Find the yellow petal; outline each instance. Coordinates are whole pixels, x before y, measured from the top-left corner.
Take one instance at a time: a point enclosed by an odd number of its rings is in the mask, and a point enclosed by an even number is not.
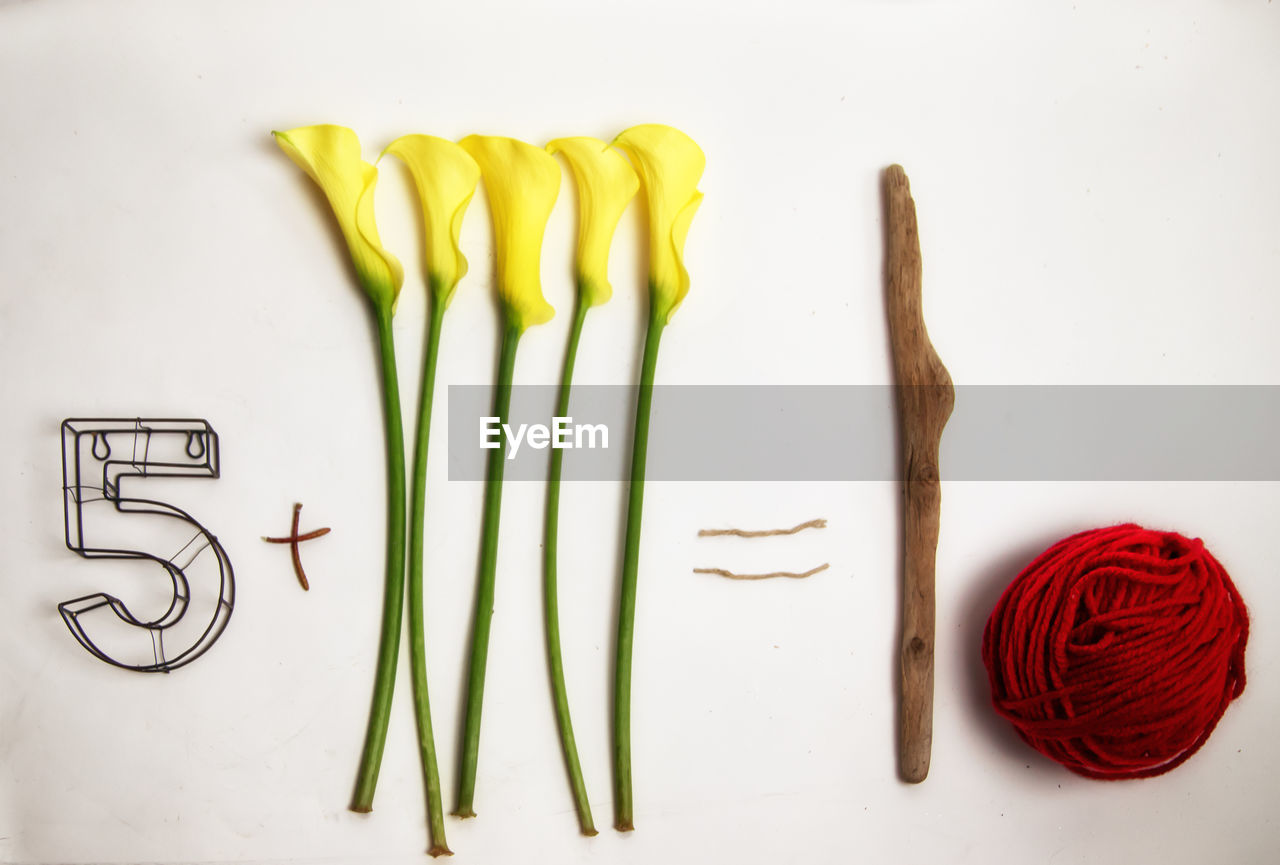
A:
[[[629,156],[642,182],[649,206],[651,312],[668,321],[689,290],[689,277],[683,262],[683,247],[690,223],[701,199],[697,186],[705,166],[705,157],[698,145],[684,133],[671,127],[657,124],[634,126],[620,134],[613,143]]]
[[[398,260],[383,247],[379,238],[374,216],[373,192],[377,177],[377,169],[362,159],[359,140],[353,130],[335,125],[318,125],[272,133],[281,149],[321,187],[336,217],[349,249],[359,281],[366,292],[380,308],[393,312],[403,281],[403,270]]]
[[[560,179],[560,169],[554,158],[543,149],[512,138],[470,135],[459,143],[477,161],[483,178],[493,225],[497,288],[505,309],[508,324],[523,332],[527,327],[549,321],[555,311],[542,295],[540,279],[540,255],[545,227],[557,197]]]
[[[589,137],[573,137],[553,140],[545,146],[549,153],[561,153],[569,165],[578,193],[579,215],[575,263],[576,279],[582,299],[589,307],[609,301],[612,291],[608,278],[608,258],[612,240],[618,221],[639,188],[639,179],[625,158],[600,140]]]
[[[427,281],[437,302],[447,307],[452,298],[458,282],[467,272],[468,264],[459,247],[460,225],[480,179],[480,170],[474,159],[456,143],[437,137],[425,135],[406,135],[393,141],[384,151],[402,160],[410,170],[416,188],[423,217]]]

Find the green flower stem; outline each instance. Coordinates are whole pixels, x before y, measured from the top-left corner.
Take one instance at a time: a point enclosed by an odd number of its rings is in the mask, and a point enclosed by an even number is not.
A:
[[[405,561],[405,469],[403,432],[390,307],[375,305],[382,380],[387,466],[387,537],[385,591],[380,639],[370,715],[350,810],[357,812],[370,812],[385,744],[396,674],[404,599]]]
[[[651,310],[645,342],[637,399],[628,508],[619,606],[614,685],[614,738],[615,828],[620,831],[634,830],[631,758],[630,714],[632,652],[634,632],[636,594],[648,435],[653,384],[660,341],[665,322]]]
[[[440,335],[445,309],[444,304],[433,300],[429,315],[414,461],[411,503],[414,518],[409,529],[408,590],[408,616],[412,690],[425,789],[431,844],[428,851],[431,856],[452,855],[446,840],[437,760],[430,712],[425,645],[425,615],[423,581],[426,478],[432,408]]]
[[[563,669],[559,630],[557,579],[557,548],[560,487],[564,449],[552,448],[547,489],[544,546],[544,612],[549,668],[557,721],[565,760],[582,834],[588,836],[596,835],[572,727]],[[565,357],[555,416],[564,417],[568,415],[574,367],[582,329],[589,306],[584,301],[580,290]]]
[[[482,540],[473,623],[464,734],[460,764],[460,776],[457,805],[452,814],[461,817],[474,817],[474,798],[484,684],[491,622],[492,618],[503,478],[506,450],[504,437],[499,435],[497,447],[491,450],[488,461],[483,511]],[[495,388],[493,414],[503,423],[508,422],[514,363],[521,331],[508,323],[504,323],[504,332]]]

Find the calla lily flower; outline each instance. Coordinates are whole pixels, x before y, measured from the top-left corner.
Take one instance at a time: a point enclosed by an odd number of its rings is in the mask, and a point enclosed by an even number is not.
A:
[[[334,125],[317,125],[272,133],[281,149],[319,185],[329,202],[348,247],[360,284],[375,304],[393,310],[405,276],[400,262],[382,246],[374,219],[373,191],[377,178],[377,168],[363,160],[358,137],[350,128]]]
[[[574,319],[570,329],[555,416],[568,417],[576,353],[588,309],[609,300],[612,291],[608,278],[608,257],[613,235],[622,213],[638,191],[639,179],[624,157],[603,142],[589,137],[555,139],[547,145],[548,152],[562,154],[570,167],[578,192],[578,231],[574,270],[577,295]],[[557,588],[558,509],[564,450],[554,448],[550,454],[543,547],[544,567],[544,618],[553,697],[565,761],[583,835],[596,834],[571,722],[560,645]]]
[[[443,318],[458,283],[467,271],[467,262],[458,245],[462,221],[480,178],[479,167],[469,154],[453,141],[426,135],[406,135],[391,143],[384,152],[402,160],[411,171],[423,218],[425,274],[432,297],[428,319],[411,492],[412,521],[409,528],[408,569],[409,639],[412,687],[432,846],[429,853],[442,856],[449,853],[446,842],[437,759],[431,719],[425,648],[424,565],[424,539],[426,478],[435,378]]]
[[[447,308],[459,281],[467,272],[468,264],[459,247],[460,227],[480,178],[480,170],[474,159],[456,143],[439,137],[415,134],[403,136],[392,142],[384,152],[402,160],[411,172],[423,215],[427,281],[436,302]]]
[[[561,171],[555,160],[545,150],[512,138],[472,135],[458,142],[480,165],[493,224],[497,288],[503,304],[508,324],[522,333],[528,327],[550,321],[555,310],[543,297],[540,279],[540,256],[545,227],[558,195]]]
[[[608,258],[614,232],[622,214],[639,189],[639,180],[635,172],[624,158],[602,141],[589,137],[573,137],[553,140],[545,146],[549,153],[560,153],[569,165],[577,188],[579,213],[575,266],[575,279],[578,291],[587,306],[599,305],[611,299],[612,290],[608,277]]]
[[[614,682],[614,739],[615,828],[623,832],[634,829],[630,727],[631,671],[648,430],[658,351],[663,330],[689,290],[690,279],[683,262],[683,250],[690,223],[703,197],[697,189],[706,161],[701,149],[685,134],[671,127],[650,124],[633,127],[620,134],[613,143],[629,155],[641,179],[649,207],[650,307],[638,389],[626,529],[620,586]]]
[[[492,415],[505,424],[508,420],[515,359],[519,340],[528,327],[549,321],[555,312],[542,295],[540,277],[541,248],[545,227],[558,193],[560,178],[559,164],[545,150],[514,139],[471,135],[460,142],[480,166],[493,225],[497,288],[505,312]],[[500,437],[498,446],[489,452],[485,489],[481,547],[471,645],[465,720],[459,774],[458,797],[454,814],[465,818],[476,815],[473,807],[486,662],[493,607],[506,440]]]
[[[649,208],[649,222],[651,314],[660,316],[666,324],[689,291],[690,280],[683,261],[683,250],[690,225],[703,196],[696,188],[705,167],[705,156],[696,143],[680,130],[657,124],[646,124],[633,127],[618,135],[613,144],[628,155],[642,181]]]
[[[387,539],[384,601],[373,698],[350,810],[370,812],[386,738],[397,666],[404,599],[406,510],[404,444],[394,343],[391,323],[404,275],[398,260],[382,247],[374,221],[373,190],[378,171],[362,159],[357,135],[343,126],[320,125],[273,133],[278,144],[324,191],[350,250],[358,280],[372,301],[376,322],[382,383],[387,466]]]

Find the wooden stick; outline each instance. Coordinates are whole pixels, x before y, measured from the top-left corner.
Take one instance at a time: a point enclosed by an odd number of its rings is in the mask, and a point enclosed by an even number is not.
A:
[[[899,767],[902,778],[914,784],[924,780],[929,771],[932,737],[935,623],[935,560],[939,530],[940,504],[939,443],[954,404],[954,391],[950,377],[929,340],[922,313],[922,270],[916,214],[907,176],[901,166],[893,165],[885,171],[887,307],[897,394],[904,490],[903,531],[903,574]]]

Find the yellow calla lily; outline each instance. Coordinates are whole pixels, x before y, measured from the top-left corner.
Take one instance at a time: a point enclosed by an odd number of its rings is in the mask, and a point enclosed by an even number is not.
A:
[[[364,290],[380,308],[393,312],[403,281],[403,269],[399,261],[382,246],[374,219],[373,192],[377,177],[377,169],[362,159],[359,139],[350,128],[325,124],[272,133],[281,149],[321,187],[338,221],[342,233],[348,245],[357,276]]]
[[[458,282],[467,272],[468,264],[459,247],[460,225],[480,179],[480,169],[474,159],[457,143],[434,136],[415,134],[396,139],[383,151],[402,160],[410,171],[417,191],[424,222],[426,270],[428,283],[437,303],[447,307],[451,301]]]
[[[662,332],[689,289],[689,276],[682,260],[684,243],[693,217],[703,196],[696,188],[705,166],[705,156],[695,142],[682,132],[669,126],[650,124],[630,128],[619,135],[613,143],[629,155],[645,189],[649,211],[650,259],[649,271],[650,313],[641,363],[632,448],[632,465],[619,599],[614,684],[613,738],[615,827],[621,831],[634,829],[634,810],[631,769],[631,672],[648,432],[657,359]]]
[[[545,150],[511,138],[471,135],[459,143],[478,162],[492,218],[498,292],[505,311],[494,393],[492,416],[504,425],[508,419],[516,353],[522,333],[530,326],[550,321],[555,312],[542,295],[540,280],[540,256],[545,227],[559,191],[560,165]],[[473,817],[484,684],[494,597],[506,442],[501,440],[489,453],[486,475],[479,567],[471,637],[468,682],[455,816]]]
[[[411,492],[412,521],[409,529],[407,586],[410,670],[427,802],[432,855],[448,855],[427,680],[424,590],[424,534],[427,469],[435,378],[444,315],[460,279],[466,274],[468,265],[458,246],[462,220],[480,179],[480,169],[473,158],[455,142],[432,136],[416,134],[395,139],[384,151],[400,159],[410,169],[423,217],[426,280],[433,297],[428,316]]]
[[[610,299],[612,291],[608,278],[608,256],[614,232],[622,214],[639,189],[639,179],[629,163],[606,143],[592,137],[573,137],[553,140],[546,145],[547,152],[562,154],[570,167],[578,192],[579,214],[575,269],[580,300],[588,306],[602,304]]]
[[[382,247],[374,220],[373,192],[378,170],[362,159],[359,140],[351,129],[334,125],[319,125],[272,133],[282,150],[321,187],[336,217],[351,254],[359,281],[371,300],[375,319],[381,382],[387,472],[386,543],[383,609],[371,707],[350,810],[362,813],[371,809],[385,745],[396,678],[405,590],[406,483],[403,430],[392,320],[404,273],[398,260]],[[437,832],[433,821],[433,851],[445,851],[443,831]]]
[[[688,292],[690,280],[683,262],[683,247],[692,220],[703,196],[696,188],[705,167],[705,156],[696,143],[679,129],[659,124],[645,124],[630,128],[618,135],[612,144],[624,151],[632,161],[644,187],[649,209],[651,313],[667,323]]]
[[[570,167],[578,192],[578,233],[574,268],[577,298],[567,346],[555,417],[568,417],[574,365],[581,334],[589,307],[606,302],[613,293],[608,278],[608,253],[619,218],[638,190],[639,178],[624,157],[602,141],[588,137],[559,138],[545,145],[548,153],[562,153]],[[563,452],[553,448],[547,483],[547,508],[544,526],[544,617],[553,699],[565,761],[583,835],[597,835],[573,731],[560,646],[558,606],[558,569],[559,507]]]
[[[540,280],[540,256],[545,227],[558,194],[561,171],[554,158],[543,149],[512,138],[472,135],[458,142],[478,163],[484,182],[493,224],[497,288],[505,308],[507,324],[521,334],[527,327],[547,322],[554,316],[554,309],[543,297]]]

